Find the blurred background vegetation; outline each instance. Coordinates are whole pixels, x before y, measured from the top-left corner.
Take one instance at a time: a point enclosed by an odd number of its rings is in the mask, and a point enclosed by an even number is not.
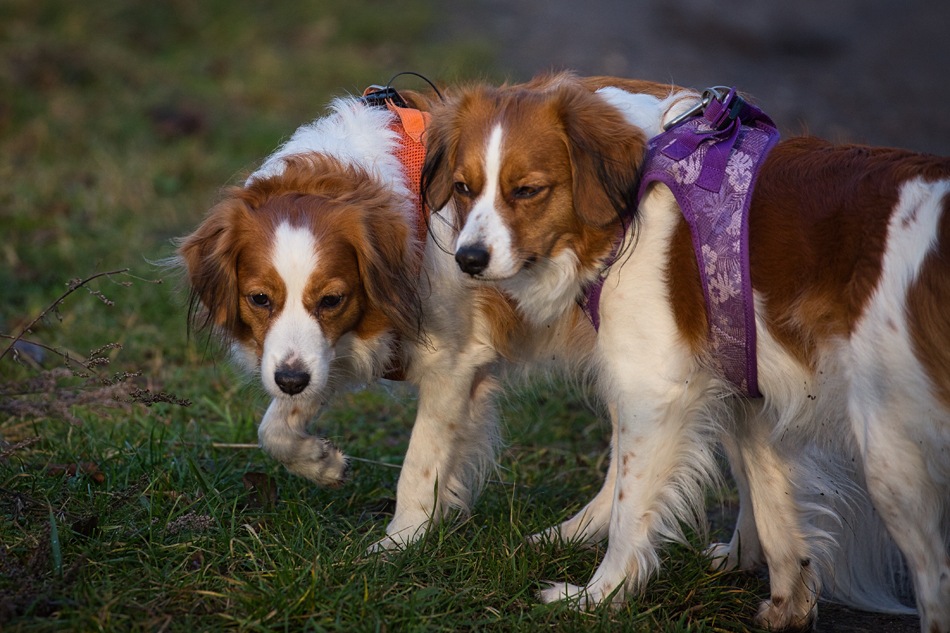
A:
[[[190,231],[214,201],[218,188],[237,182],[297,126],[321,114],[328,99],[388,80],[397,71],[413,69],[443,80],[485,71],[491,60],[477,44],[433,47],[422,44],[433,20],[431,5],[417,0],[377,1],[326,0],[313,3],[266,3],[241,0],[146,3],[133,1],[31,2],[14,0],[0,4],[0,220],[2,227],[0,282],[8,299],[0,307],[2,332],[12,332],[21,319],[35,312],[71,277],[128,266],[141,277],[157,276],[147,261],[170,254],[170,239]],[[95,339],[93,328],[122,333],[128,352],[139,354],[157,346],[174,355],[186,350],[180,310],[168,288],[138,286],[113,310],[95,309],[96,318],[85,319],[84,302],[70,310],[70,321],[53,329],[78,344]],[[72,318],[83,323],[75,332]]]

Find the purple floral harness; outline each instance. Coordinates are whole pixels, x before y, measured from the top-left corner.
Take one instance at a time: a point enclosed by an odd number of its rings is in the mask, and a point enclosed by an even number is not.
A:
[[[710,329],[711,359],[715,369],[743,395],[758,398],[755,321],[749,262],[748,215],[752,190],[760,168],[768,152],[779,141],[779,133],[770,118],[740,97],[734,89],[711,88],[704,91],[701,102],[663,127],[665,131],[649,141],[638,199],[642,199],[649,182],[660,181],[671,189],[690,227],[705,298]],[[603,274],[587,291],[581,304],[595,327],[599,327],[599,298],[603,282]],[[615,263],[616,253],[607,260]]]

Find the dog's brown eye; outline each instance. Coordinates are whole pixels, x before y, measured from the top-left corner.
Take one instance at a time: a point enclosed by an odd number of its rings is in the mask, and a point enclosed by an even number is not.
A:
[[[255,293],[250,295],[249,294],[249,299],[254,306],[264,308],[268,308],[272,305],[270,299],[265,293]]]
[[[513,193],[513,197],[521,199],[525,199],[533,197],[540,193],[544,188],[542,187],[522,186],[515,189]]]
[[[319,305],[320,309],[332,309],[338,307],[342,303],[343,299],[343,295],[326,295],[321,298]]]
[[[466,183],[457,180],[454,184],[455,191],[459,194],[465,196],[471,196],[471,191]]]

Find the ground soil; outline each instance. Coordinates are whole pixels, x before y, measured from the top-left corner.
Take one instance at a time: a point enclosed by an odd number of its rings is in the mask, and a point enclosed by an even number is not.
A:
[[[805,133],[837,141],[899,147],[950,156],[950,3],[943,0],[797,0],[793,2],[764,2],[757,0],[508,0],[442,0],[435,40],[490,42],[497,65],[512,80],[524,80],[541,71],[570,69],[585,75],[602,74],[670,82],[699,89],[712,85],[736,85],[776,121],[784,137]],[[835,605],[821,604],[817,631],[910,633],[918,630],[917,618],[862,613]]]

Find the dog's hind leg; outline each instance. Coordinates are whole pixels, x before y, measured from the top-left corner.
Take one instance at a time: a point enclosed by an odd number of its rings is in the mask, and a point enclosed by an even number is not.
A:
[[[566,521],[529,536],[527,540],[532,543],[538,543],[547,540],[559,540],[563,542],[575,542],[591,544],[604,540],[607,536],[617,474],[617,460],[615,455],[618,435],[617,406],[611,403],[608,407],[612,425],[612,435],[609,467],[603,486],[596,496],[578,513]]]
[[[722,439],[722,444],[728,458],[733,476],[737,486],[739,497],[739,511],[733,535],[729,543],[714,543],[707,550],[714,570],[729,570],[737,568],[744,570],[750,570],[764,563],[764,559],[755,521],[755,515],[746,466],[736,439],[731,432],[727,432]]]
[[[923,633],[950,633],[950,559],[946,542],[948,505],[950,498],[947,477],[950,466],[950,425],[945,417],[939,420],[933,416],[934,410],[943,413],[938,407],[920,406],[927,404],[928,397],[916,394],[920,398],[903,398],[880,408],[867,400],[856,406],[855,429],[865,456],[865,469],[868,491],[890,534],[906,558],[914,581],[918,612]]]

